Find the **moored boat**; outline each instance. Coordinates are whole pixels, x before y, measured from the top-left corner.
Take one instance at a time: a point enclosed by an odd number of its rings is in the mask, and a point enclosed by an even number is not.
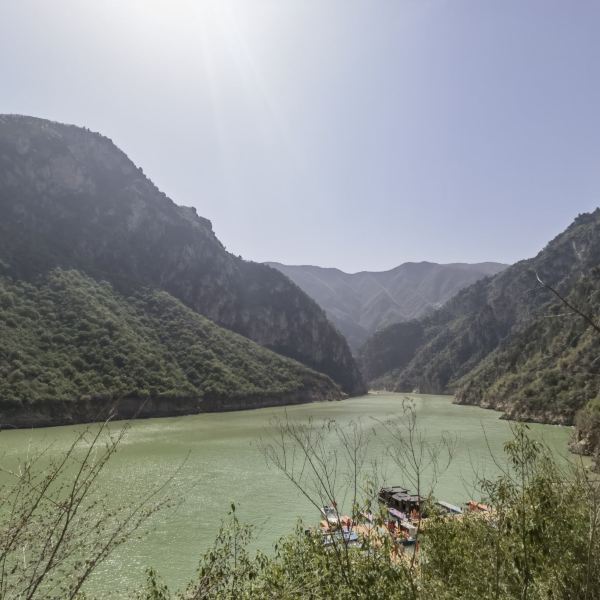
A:
[[[455,516],[462,515],[463,511],[460,507],[445,501],[437,501],[436,506],[444,513],[449,516]]]
[[[338,525],[340,521],[339,514],[335,506],[328,505],[330,506],[325,506],[320,509],[322,515],[326,521],[330,525]]]
[[[358,546],[360,543],[358,534],[352,530],[339,530],[323,534],[323,543],[326,547],[332,545],[336,542],[343,543],[348,546]]]

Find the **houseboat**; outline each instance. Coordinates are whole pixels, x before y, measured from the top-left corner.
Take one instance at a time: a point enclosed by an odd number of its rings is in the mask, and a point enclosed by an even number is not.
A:
[[[404,520],[418,520],[421,515],[421,508],[426,499],[416,494],[410,494],[406,488],[398,486],[392,487],[384,487],[380,489],[379,496],[379,501],[385,505],[389,510],[392,509],[402,514]]]

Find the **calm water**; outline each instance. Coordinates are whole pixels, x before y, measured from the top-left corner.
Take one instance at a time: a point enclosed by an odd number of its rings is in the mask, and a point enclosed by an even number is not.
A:
[[[314,510],[279,473],[266,464],[258,443],[272,428],[272,418],[287,415],[291,420],[334,419],[342,425],[361,419],[367,427],[378,426],[372,418],[384,420],[400,413],[402,401],[408,395],[378,394],[343,401],[250,411],[137,421],[133,425],[120,451],[109,465],[101,483],[117,504],[139,498],[168,477],[187,459],[170,488],[170,495],[182,500],[175,506],[154,516],[149,535],[125,545],[104,565],[93,581],[91,590],[103,596],[105,591],[118,592],[123,596],[143,580],[145,567],[154,566],[171,586],[179,587],[194,575],[200,555],[210,545],[231,502],[235,502],[239,518],[256,526],[259,546],[267,550],[277,538],[291,530],[299,516],[309,524],[319,520]],[[489,456],[488,445],[495,454],[501,455],[503,443],[510,437],[509,424],[499,419],[499,413],[478,408],[452,405],[450,397],[410,395],[416,404],[419,427],[435,440],[444,430],[456,433],[458,444],[452,464],[439,481],[436,496],[460,505],[471,496],[475,469],[492,475],[496,469]],[[41,447],[53,444],[51,451],[58,454],[68,446],[81,426],[1,432],[0,443],[4,463],[10,463],[30,447]],[[568,428],[534,425],[532,430],[559,454],[566,455],[566,445],[570,432]],[[369,448],[369,456],[385,459],[385,436],[377,435]],[[389,459],[385,465],[391,483],[402,484]]]

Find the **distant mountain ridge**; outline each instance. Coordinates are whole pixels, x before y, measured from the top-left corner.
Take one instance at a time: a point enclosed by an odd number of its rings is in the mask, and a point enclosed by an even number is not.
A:
[[[329,322],[321,308],[286,277],[265,265],[245,261],[228,253],[213,232],[210,221],[197,215],[196,209],[178,206],[155,186],[131,160],[106,137],[82,128],[19,115],[0,115],[0,271],[9,280],[37,285],[57,269],[76,271],[96,282],[107,281],[120,297],[128,298],[147,288],[164,292],[198,314],[279,354],[294,359],[334,380],[348,394],[359,394],[365,391],[364,383],[345,340]],[[10,357],[1,356],[0,368],[10,368]]]
[[[312,266],[293,266],[270,262],[268,264],[284,273],[320,305],[349,342],[351,348],[355,351],[377,330],[391,324],[418,318],[440,307],[463,288],[484,277],[496,274],[508,266],[500,263],[488,262],[471,264],[463,263],[440,264],[429,262],[407,262],[387,271],[375,272],[366,271],[350,274],[337,269]]]

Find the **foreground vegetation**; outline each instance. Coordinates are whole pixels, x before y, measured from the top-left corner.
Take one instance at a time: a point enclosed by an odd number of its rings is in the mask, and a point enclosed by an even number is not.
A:
[[[558,599],[600,599],[600,481],[579,462],[558,462],[543,444],[530,437],[527,425],[516,425],[503,457],[493,457],[500,472],[496,477],[477,479],[478,495],[493,507],[491,514],[468,513],[458,519],[441,516],[432,508],[436,481],[454,455],[451,435],[432,441],[421,433],[409,406],[402,419],[381,423],[389,441],[390,455],[405,483],[426,498],[431,516],[419,522],[419,554],[401,553],[390,535],[363,537],[359,547],[351,547],[338,537],[326,548],[320,530],[304,531],[301,523],[268,554],[252,551],[253,529],[237,520],[234,505],[211,549],[201,559],[197,574],[183,590],[169,590],[156,571],[149,569],[145,585],[127,596],[137,600],[264,599],[397,599],[401,600]],[[48,465],[40,454],[26,459],[20,468],[5,473],[0,491],[0,598],[100,600],[84,593],[89,577],[113,550],[146,525],[149,519],[166,501],[163,491],[168,482],[161,482],[149,496],[124,509],[108,511],[96,483],[106,462],[116,452],[122,433],[103,438],[104,427],[94,434],[86,430],[75,442],[63,460]],[[275,438],[264,441],[263,449],[269,462],[317,508],[343,498],[353,519],[370,510],[381,524],[385,516],[377,510],[376,492],[379,487],[377,465],[366,464],[365,456],[372,432],[359,424],[344,428],[332,422],[295,424],[281,422]],[[72,461],[80,465],[80,469],[64,469]]]
[[[437,599],[460,600],[503,599],[600,599],[600,483],[580,465],[560,466],[542,444],[530,438],[525,425],[514,429],[514,437],[505,447],[507,461],[498,477],[479,481],[484,499],[494,507],[488,519],[474,512],[461,518],[431,516],[419,537],[419,557],[397,556],[389,536],[373,542],[364,539],[361,547],[324,547],[320,532],[305,533],[301,527],[278,544],[272,556],[249,554],[250,529],[240,524],[232,512],[230,522],[222,530],[213,548],[201,560],[197,578],[182,592],[171,594],[154,572],[150,572],[146,590],[137,595],[138,600],[236,599],[240,598],[315,599]],[[431,459],[433,447],[425,448],[418,442],[411,446],[422,459],[422,466]],[[327,498],[330,480],[326,475],[322,481],[321,498]],[[307,446],[306,457],[310,463],[317,455]],[[314,470],[324,476],[329,468],[322,464]]]

